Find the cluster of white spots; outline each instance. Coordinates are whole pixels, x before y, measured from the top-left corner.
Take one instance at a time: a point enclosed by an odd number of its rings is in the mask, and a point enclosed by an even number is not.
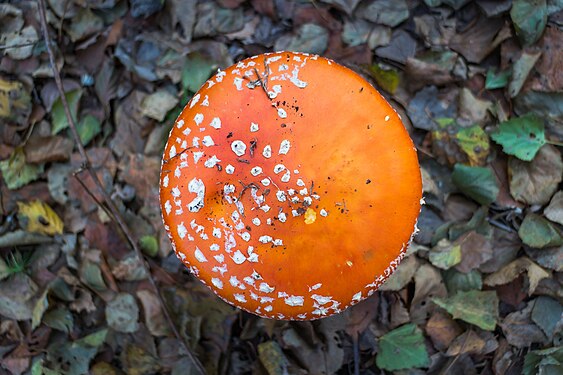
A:
[[[282,108],[277,108],[277,113],[279,117],[283,119],[287,118],[287,112]]]
[[[228,174],[233,174],[235,170],[235,167],[233,165],[229,164],[228,164],[225,169],[225,172]]]
[[[265,158],[270,158],[272,155],[272,150],[270,145],[266,145],[264,148],[262,153]]]
[[[279,202],[285,202],[287,200],[286,197],[285,192],[281,190],[278,190],[276,193],[276,197]]]
[[[203,122],[204,118],[203,114],[199,113],[197,113],[194,117],[194,121],[197,126],[198,126]]]
[[[272,293],[275,289],[275,287],[273,287],[264,282],[262,282],[261,284],[260,282],[259,290],[264,293]]]
[[[261,224],[261,220],[257,217],[256,217],[252,219],[252,223],[256,226],[260,226]]]
[[[271,180],[269,178],[265,178],[261,180],[261,184],[264,186],[269,186],[271,184]]]
[[[172,207],[170,202],[168,199],[165,203],[165,210],[167,215],[169,215],[171,211]]]
[[[236,140],[232,142],[231,147],[232,151],[239,157],[244,155],[246,151],[247,146],[246,145],[243,141],[239,140]]]
[[[207,262],[207,259],[201,250],[196,246],[194,253],[194,256],[197,261],[204,263],[202,262]]]
[[[304,297],[302,296],[297,296],[293,295],[285,298],[284,301],[287,305],[292,306],[303,306],[304,302]]]
[[[263,171],[262,167],[256,166],[252,168],[250,172],[252,176],[256,176],[260,175]]]
[[[390,116],[388,114],[387,117],[386,115],[384,119],[386,123],[388,121],[390,120]]]
[[[209,99],[208,95],[205,95],[204,99],[201,104],[201,106],[203,106],[208,107],[209,105]]]
[[[208,168],[212,168],[216,166],[221,160],[217,158],[217,156],[216,155],[212,155],[209,159],[205,161],[204,166]]]
[[[234,263],[238,265],[239,265],[245,262],[246,261],[246,257],[244,255],[240,250],[236,250],[232,257],[231,257]]]
[[[282,177],[281,176],[281,181],[285,183],[289,182],[291,177],[291,174],[289,170],[286,170],[286,171]]]
[[[200,94],[196,94],[192,99],[190,102],[189,108],[193,108],[194,105],[198,102],[200,98]]]
[[[204,135],[202,142],[203,146],[207,147],[214,146],[215,144],[211,136],[207,135],[205,137]]]
[[[329,216],[328,215],[328,211],[327,210],[323,208],[324,209],[321,209],[319,213],[320,213],[320,216],[325,217]]]
[[[280,212],[278,215],[278,220],[283,223],[287,221],[287,217],[285,213],[284,212]]]
[[[218,69],[218,71],[215,77],[216,78],[216,82],[222,82],[223,78],[226,76],[226,72],[221,70],[222,69]]]
[[[170,159],[174,158],[176,155],[176,149],[175,145],[173,145],[170,147],[169,154]]]
[[[185,238],[188,232],[186,227],[185,226],[183,222],[181,222],[177,227],[177,231],[178,235],[181,239]]]
[[[272,91],[270,91],[269,90],[268,95],[270,99],[275,99],[279,93],[280,94],[282,92],[282,88],[281,85],[273,85],[272,87]]]
[[[203,156],[205,152],[197,151],[192,153],[194,154],[193,155],[194,162],[196,165]]]
[[[239,77],[235,77],[233,82],[235,86],[238,91],[242,91],[243,89],[242,85],[243,81],[243,79]]]
[[[184,124],[184,120],[182,119],[181,119],[176,122],[176,126],[179,130],[180,129],[182,128]]]
[[[282,140],[278,154],[280,155],[284,155],[288,153],[290,149],[291,145],[291,144],[289,140]]]
[[[264,236],[260,236],[259,241],[260,242],[265,244],[271,242],[272,242],[273,238],[272,237],[267,235],[262,235]]]
[[[299,88],[305,88],[307,85],[307,83],[303,81],[298,78],[299,71],[299,67],[297,66],[295,66],[292,72],[292,76],[290,78],[290,82],[291,82],[296,86]]]
[[[215,129],[220,129],[222,124],[220,118],[218,117],[214,117],[210,123],[209,127],[210,126]]]
[[[223,282],[218,278],[213,278],[212,277],[211,282],[215,287],[219,289],[223,289]]]
[[[169,183],[169,176],[167,175],[166,174],[163,178],[162,183],[164,188],[168,187]]]
[[[362,292],[361,291],[357,292],[357,293],[353,295],[352,300],[357,302],[361,300],[362,298]]]
[[[201,179],[193,178],[188,185],[188,189],[190,193],[195,193],[196,197],[188,205],[188,210],[191,212],[198,212],[204,205],[205,185]]]
[[[312,291],[314,290],[317,290],[322,287],[322,283],[318,283],[308,288],[310,293]]]
[[[250,128],[250,132],[257,132],[259,129],[259,125],[257,123],[251,122]]]

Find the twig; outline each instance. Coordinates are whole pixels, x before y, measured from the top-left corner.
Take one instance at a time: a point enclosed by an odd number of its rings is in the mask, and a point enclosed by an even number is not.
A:
[[[77,130],[76,123],[71,115],[70,108],[65,96],[61,78],[56,66],[54,53],[51,47],[46,15],[45,0],[38,0],[38,4],[40,16],[41,28],[57,88],[59,92],[67,120],[70,126],[71,133],[83,162],[84,169],[88,172],[97,188],[100,192],[115,222],[123,233],[140,260],[148,275],[148,278],[161,304],[164,315],[172,330],[175,336],[184,347],[188,357],[200,374],[205,375],[205,371],[202,365],[192,352],[184,338],[179,332],[172,319],[159,289],[150,271],[150,268],[143,255],[124,219],[109,195],[103,187],[95,172],[92,167]]]

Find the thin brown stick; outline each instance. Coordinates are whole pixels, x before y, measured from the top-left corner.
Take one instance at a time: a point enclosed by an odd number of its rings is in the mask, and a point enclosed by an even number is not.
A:
[[[120,229],[141,261],[148,275],[148,278],[157,296],[162,307],[163,312],[175,336],[183,345],[188,357],[200,374],[205,375],[205,371],[202,365],[192,352],[184,338],[179,332],[172,319],[159,289],[150,271],[150,267],[146,261],[123,217],[109,195],[103,187],[97,175],[93,169],[77,130],[76,124],[71,114],[69,105],[64,94],[64,90],[61,78],[56,66],[54,53],[51,47],[48,27],[46,17],[46,13],[45,0],[38,0],[41,26],[42,32],[56,84],[70,129],[79,153],[83,161],[83,166],[90,176],[103,197],[108,209],[111,213],[113,218]]]

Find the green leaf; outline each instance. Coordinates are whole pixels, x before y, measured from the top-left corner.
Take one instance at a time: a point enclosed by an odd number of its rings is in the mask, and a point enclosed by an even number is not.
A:
[[[460,263],[461,261],[461,245],[453,245],[449,240],[443,239],[438,242],[437,246],[433,247],[429,253],[429,259],[432,264],[437,267],[446,270]]]
[[[36,165],[26,164],[25,155],[22,148],[16,148],[10,158],[0,161],[0,170],[8,189],[13,190],[20,188],[39,178],[40,174],[43,173],[44,168],[44,164]]]
[[[481,273],[476,270],[473,270],[468,273],[460,272],[454,269],[448,269],[444,274],[444,281],[449,294],[453,295],[459,291],[481,290],[483,282]]]
[[[452,315],[454,319],[460,319],[477,326],[485,330],[491,331],[495,329],[497,320],[499,315],[498,306],[499,302],[495,291],[480,291],[473,290],[466,292],[460,291],[451,297],[445,298],[436,298],[432,301]]]
[[[100,134],[102,129],[100,121],[95,117],[91,115],[85,115],[77,125],[77,129],[80,139],[84,146],[88,145],[96,136]]]
[[[59,307],[46,313],[43,319],[43,321],[47,326],[60,331],[67,333],[69,333],[73,330],[74,322],[72,314],[69,310],[63,307]]]
[[[531,316],[532,320],[539,326],[549,339],[553,337],[557,325],[563,314],[563,306],[556,300],[546,296],[540,296],[535,301]]]
[[[430,359],[425,344],[422,331],[413,323],[404,325],[389,332],[379,339],[379,351],[376,358],[377,366],[382,369],[390,371],[415,368],[424,368],[430,366]]]
[[[90,348],[70,342],[62,342],[58,341],[53,341],[47,349],[47,359],[51,370],[52,370],[59,374],[87,374],[91,360],[97,355],[97,348]]]
[[[187,56],[182,73],[182,87],[186,90],[193,92],[197,91],[217,68],[217,64],[198,53],[193,53]]]
[[[58,133],[62,130],[67,128],[71,125],[68,122],[60,96],[54,103],[52,107],[51,113],[52,123],[52,134],[54,135]],[[66,98],[71,112],[72,119],[76,122],[79,104],[82,93],[82,89],[75,89],[64,94]]]
[[[454,184],[459,188],[461,192],[483,205],[488,205],[495,201],[499,191],[497,181],[489,168],[481,167],[472,167],[461,164],[456,164],[451,177]]]
[[[561,374],[561,370],[563,369],[563,346],[559,346],[540,350],[532,351],[527,354],[526,353],[522,375],[534,375],[538,374],[545,375],[554,375]]]
[[[96,264],[90,261],[86,261],[81,264],[79,272],[81,279],[89,286],[94,289],[98,291],[103,291],[107,289],[107,287],[103,278],[100,267]]]
[[[513,0],[512,7],[510,13],[516,33],[522,44],[526,46],[534,43],[540,38],[545,28],[547,21],[547,11],[546,0]]]
[[[523,242],[530,247],[541,248],[563,245],[563,237],[554,224],[539,215],[532,213],[526,214],[526,216],[519,229],[518,233]]]
[[[77,344],[81,345],[95,348],[99,348],[102,344],[103,345],[106,339],[108,331],[108,329],[101,329],[82,338],[76,341]]]
[[[524,161],[531,161],[535,156],[538,151],[546,142],[545,138],[543,121],[534,114],[529,114],[500,123],[498,130],[491,134],[491,138],[496,142],[503,146],[503,151],[508,154],[513,155]]]
[[[381,67],[377,64],[372,64],[369,68],[370,73],[380,87],[389,93],[394,94],[398,86],[400,81],[400,77],[397,71],[393,69],[385,69]]]
[[[471,127],[461,129],[456,135],[457,140],[461,149],[466,153],[472,166],[484,164],[489,153],[490,145],[488,136],[480,126],[476,125]]]
[[[502,88],[506,87],[511,76],[511,70],[506,70],[496,73],[495,73],[493,69],[488,69],[486,77],[485,88],[489,90],[495,89]]]
[[[139,243],[142,251],[147,255],[153,257],[157,255],[159,248],[158,242],[155,236],[148,235],[144,235],[139,241]]]

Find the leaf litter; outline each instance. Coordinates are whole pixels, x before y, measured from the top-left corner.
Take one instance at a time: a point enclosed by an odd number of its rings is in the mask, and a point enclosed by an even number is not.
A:
[[[475,366],[493,373],[559,373],[563,367],[561,346],[563,213],[561,144],[563,139],[563,98],[561,94],[561,4],[550,1],[454,1],[328,0],[297,2],[267,0],[169,1],[133,1],[71,2],[66,6],[48,0],[48,21],[57,64],[72,117],[99,178],[134,231],[137,243],[152,266],[149,276],[100,203],[103,198],[83,171],[53,76],[39,23],[26,15],[38,13],[36,3],[0,4],[0,353],[2,372],[39,374],[198,373],[196,368],[170,329],[157,295],[148,286],[148,277],[156,278],[174,322],[209,374],[349,374],[349,368],[364,374],[441,372],[474,373]],[[213,72],[249,55],[281,48],[325,54],[369,77],[386,97],[405,108],[421,161],[426,201],[419,222],[420,232],[396,273],[374,296],[340,315],[321,321],[294,323],[263,320],[227,306],[185,272],[166,239],[159,216],[157,187],[159,157],[174,116]]]

